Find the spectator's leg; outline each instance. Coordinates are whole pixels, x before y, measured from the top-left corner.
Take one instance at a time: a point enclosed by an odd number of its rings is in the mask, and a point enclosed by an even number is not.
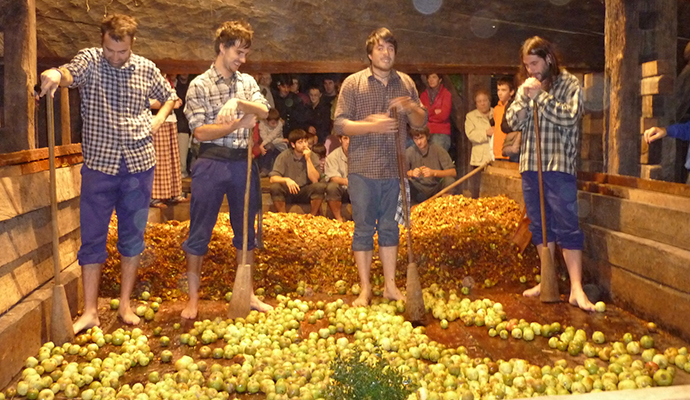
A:
[[[323,182],[318,182],[309,184],[301,188],[298,197],[301,198],[307,197],[310,202],[310,213],[315,216],[318,215],[319,211],[325,195],[327,185]]]
[[[277,212],[282,213],[286,213],[286,202],[285,198],[289,192],[287,187],[288,186],[282,183],[272,183],[270,187],[270,191],[273,204]]]
[[[181,172],[181,178],[188,178],[187,165],[187,157],[189,148],[190,134],[186,132],[178,132],[177,136],[179,149]]]
[[[340,222],[345,222],[341,214],[342,200],[344,189],[341,185],[333,182],[328,182],[326,190],[326,200],[328,204],[329,208],[333,214],[335,219]]]

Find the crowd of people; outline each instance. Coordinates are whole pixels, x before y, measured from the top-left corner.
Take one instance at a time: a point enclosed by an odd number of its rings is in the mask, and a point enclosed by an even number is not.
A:
[[[191,170],[190,234],[182,246],[186,256],[189,300],[181,317],[196,319],[201,269],[223,199],[227,197],[238,263],[254,264],[255,231],[249,228],[245,255],[242,235],[248,152],[252,138],[257,141],[249,197],[248,221],[253,221],[260,206],[260,174],[269,176],[271,196],[277,211],[284,212],[288,202],[306,202],[316,216],[324,199],[335,218],[342,221],[341,204],[350,201],[354,223],[352,246],[362,290],[354,305],[368,305],[372,297],[370,275],[376,234],[384,275],[384,297],[396,301],[404,298],[394,282],[402,211],[398,158],[403,156],[413,204],[421,202],[453,183],[457,171],[448,151],[450,145],[450,95],[437,72],[426,75],[427,88],[420,96],[412,77],[394,68],[399,45],[393,33],[384,27],[372,31],[364,45],[370,65],[342,80],[330,75],[301,93],[298,77],[262,74],[257,79],[239,71],[252,45],[253,31],[248,22],[227,21],[216,30],[213,46],[217,57],[209,69],[192,79],[183,75],[165,78],[152,62],[131,52],[138,25],[132,17],[117,14],[106,17],[101,26],[102,48],[83,49],[68,63],[41,73],[41,95],[53,95],[59,86],[81,89],[83,123],[81,214],[82,244],[77,256],[83,272],[84,312],[74,325],[75,332],[98,325],[97,300],[101,266],[105,262],[108,227],[114,209],[118,218],[118,250],[122,257],[122,279],[119,315],[126,324],[139,323],[129,304],[144,244],[145,223],[149,205],[182,200],[179,180],[187,170],[185,153],[191,136],[200,146]],[[482,88],[474,93],[475,110],[467,114],[465,132],[472,144],[472,166],[503,158],[518,162],[534,244],[542,245],[538,190],[534,116],[540,119],[548,248],[561,247],[571,280],[570,302],[586,311],[594,308],[582,289],[582,235],[577,218],[576,156],[582,107],[582,89],[577,79],[560,66],[552,43],[536,36],[522,43],[520,85],[516,90],[511,79],[497,80],[498,105],[492,109],[488,90]],[[687,138],[687,129],[655,127],[644,135],[650,142],[667,134]],[[262,312],[272,308],[252,294],[251,307]],[[523,294],[534,297],[541,291],[538,285]],[[409,135],[413,144],[403,149]]]

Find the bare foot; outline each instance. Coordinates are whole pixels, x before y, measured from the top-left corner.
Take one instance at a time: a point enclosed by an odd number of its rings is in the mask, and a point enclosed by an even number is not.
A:
[[[591,311],[595,311],[594,305],[590,302],[583,290],[571,290],[571,295],[570,293],[569,303],[573,305],[578,307],[583,310],[593,312]]]
[[[389,300],[393,300],[395,301],[400,300],[404,300],[405,298],[396,286],[391,287],[393,288],[384,288],[384,290],[383,297]]]
[[[132,311],[130,307],[120,307],[119,310],[118,314],[121,320],[126,324],[132,325],[136,325],[140,323],[140,318]]]
[[[339,222],[345,222],[344,218],[340,217],[336,217],[335,219]]]
[[[99,326],[100,322],[98,317],[97,312],[93,313],[85,313],[73,324],[73,328],[75,335],[84,330],[91,328],[95,326]]]
[[[197,302],[190,299],[187,303],[186,307],[185,307],[181,313],[182,318],[189,319],[196,319],[198,312],[198,306]]]
[[[362,290],[360,294],[357,299],[356,299],[352,302],[352,306],[355,307],[364,306],[368,306],[372,298],[372,295],[371,290]]]
[[[252,310],[255,310],[261,312],[268,312],[274,309],[273,308],[272,306],[263,302],[256,297],[255,294],[252,293],[250,300],[250,306]]]
[[[537,284],[537,285],[531,288],[526,290],[523,292],[523,296],[528,297],[536,297],[540,295],[540,284]]]

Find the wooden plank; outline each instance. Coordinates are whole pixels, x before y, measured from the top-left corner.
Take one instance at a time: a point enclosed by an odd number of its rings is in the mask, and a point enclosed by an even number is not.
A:
[[[651,128],[660,126],[660,123],[658,118],[649,118],[641,117],[640,120],[640,132],[641,134],[645,132],[646,130]]]
[[[578,189],[591,193],[596,193],[628,200],[640,203],[662,207],[683,212],[690,210],[690,199],[683,197],[661,193],[613,185],[603,184],[592,182],[583,182]]]
[[[690,197],[690,185],[671,182],[666,182],[647,180],[631,176],[618,175],[598,173],[594,173],[579,171],[577,177],[578,181],[589,181],[645,190],[685,197]]]
[[[6,116],[11,116],[12,124],[6,124],[7,131],[0,141],[0,153],[35,148],[37,145],[35,137],[35,115],[36,103],[34,99],[33,86],[36,81],[37,61],[36,11],[35,0],[15,0],[9,10],[3,8],[3,14],[13,16],[5,19],[2,29],[4,33],[4,45],[3,60],[5,77],[12,77],[4,80],[4,111]]]
[[[643,95],[642,98],[642,117],[649,118],[665,116],[665,95]]]
[[[641,73],[643,78],[651,77],[661,75],[671,74],[675,68],[675,66],[672,67],[670,63],[665,59],[660,59],[662,60],[657,60],[646,62],[641,65]]]
[[[609,263],[649,280],[686,293],[690,293],[690,251],[681,249],[651,240],[638,237],[588,224],[582,224],[581,227],[585,234],[586,251],[591,258],[605,260]]]
[[[604,87],[604,74],[600,72],[596,73],[588,73],[584,74],[583,83],[583,88],[589,88],[599,86]]]
[[[690,243],[687,239],[690,235],[690,224],[686,224],[690,210],[684,212],[646,204],[642,204],[627,200],[582,191],[578,193],[578,203],[580,219],[580,223],[585,223],[656,241],[690,251]]]
[[[648,165],[640,165],[640,177],[645,179],[658,180],[662,180],[664,176],[663,173],[663,167],[658,164],[652,164]]]
[[[50,210],[49,206],[0,223],[0,268],[2,272],[6,265],[10,265],[10,270],[13,262],[30,253],[39,247],[52,242]],[[80,228],[79,197],[60,204],[58,211],[58,227],[61,237]]]
[[[19,170],[21,175],[25,175],[39,172],[44,171],[48,171],[50,167],[49,160],[40,160],[38,161],[34,161],[24,164],[20,164],[20,169]],[[83,156],[80,154],[69,155],[60,157],[56,157],[55,163],[57,168],[68,166],[76,166],[83,163]]]
[[[17,151],[10,153],[0,154],[0,167],[5,166],[27,163],[33,161],[48,159],[48,148],[42,148],[38,149]],[[81,154],[81,143],[73,144],[61,146],[56,146],[55,151],[55,156],[58,157],[77,154]]]
[[[0,221],[5,221],[41,208],[49,206],[50,199],[46,195],[49,191],[49,174],[47,170],[40,173],[0,178]],[[66,168],[57,168],[56,173],[56,181],[57,195],[59,203],[80,197],[81,174],[79,165]]]
[[[660,76],[656,76],[644,78],[641,81],[640,87],[641,95],[672,94],[674,89],[674,80],[672,76],[666,75],[662,75]]]
[[[660,164],[662,159],[662,141],[656,141],[651,143],[647,143],[643,136],[640,136],[640,164],[646,165],[655,164]],[[648,175],[641,175],[640,177],[643,179],[656,179],[651,177]]]
[[[604,130],[604,121],[602,117],[596,117],[590,114],[586,114],[582,120],[582,131],[583,135],[599,135],[603,134]]]
[[[581,142],[581,157],[582,159],[602,161],[603,159],[603,135],[596,135],[592,134],[583,136]]]

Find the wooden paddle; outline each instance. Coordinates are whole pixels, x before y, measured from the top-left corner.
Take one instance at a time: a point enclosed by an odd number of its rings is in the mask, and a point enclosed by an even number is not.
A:
[[[251,173],[253,157],[252,150],[252,135],[250,134],[247,139],[247,167],[243,219],[243,239],[241,261],[237,267],[232,296],[228,306],[228,317],[232,319],[241,318],[245,318],[251,311],[250,305],[251,297],[253,291],[251,267],[247,262],[248,236],[248,226],[249,204],[251,185]]]
[[[560,297],[556,272],[552,256],[548,246],[546,221],[543,176],[541,150],[541,139],[539,131],[538,114],[538,106],[536,102],[532,101],[533,105],[533,114],[535,135],[538,179],[541,219],[543,243],[540,253],[541,268],[540,299],[543,302],[560,302]]]
[[[493,161],[491,160],[485,162],[447,187],[443,189],[428,199],[423,202],[432,200],[445,194],[455,187],[459,185],[484,169]]]
[[[412,248],[411,226],[407,195],[407,188],[405,184],[405,179],[406,171],[404,158],[402,141],[400,137],[399,127],[395,134],[396,153],[400,183],[400,192],[402,200],[404,217],[406,230],[406,236],[408,259],[408,264],[406,273],[406,293],[405,316],[408,321],[415,323],[422,323],[426,312],[424,302],[421,284]],[[397,121],[398,117],[397,109],[393,108],[391,111],[391,117]]]
[[[50,198],[51,210],[52,240],[52,245],[54,272],[54,284],[52,298],[52,304],[50,324],[50,340],[59,346],[65,343],[71,342],[74,338],[74,334],[71,316],[64,286],[61,281],[61,265],[59,249],[59,232],[57,216],[56,169],[55,164],[55,149],[54,114],[53,100],[52,96],[49,92],[46,96],[48,143],[49,155]]]

